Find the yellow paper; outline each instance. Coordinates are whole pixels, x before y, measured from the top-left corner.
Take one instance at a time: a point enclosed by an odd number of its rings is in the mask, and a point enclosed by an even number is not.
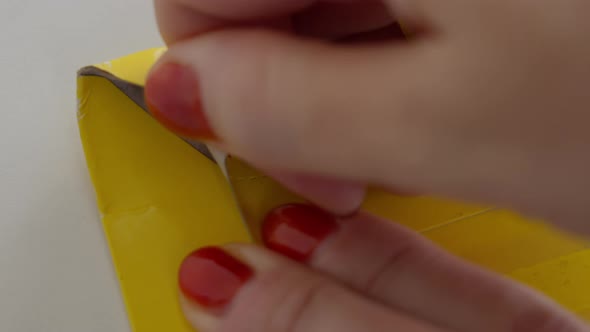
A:
[[[153,49],[95,66],[111,74],[107,77],[86,73],[78,77],[79,125],[90,174],[95,187],[99,209],[133,330],[140,332],[158,331],[185,332],[192,331],[182,316],[177,300],[177,271],[181,261],[192,250],[207,245],[251,241],[248,230],[243,224],[227,183],[215,164],[185,142],[161,127],[121,87],[121,82],[142,86],[150,66],[164,50]],[[370,193],[365,208],[420,232],[453,253],[535,287],[585,318],[590,318],[590,253],[587,242],[557,232],[542,224],[525,220],[514,213],[489,207],[475,206],[426,197],[402,198],[375,191]],[[274,206],[300,199],[236,159],[230,159],[229,170],[238,199],[245,209],[246,218],[257,221]]]

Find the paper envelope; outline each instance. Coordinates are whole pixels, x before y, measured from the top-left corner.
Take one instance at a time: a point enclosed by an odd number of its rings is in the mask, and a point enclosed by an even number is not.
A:
[[[152,49],[80,70],[78,77],[79,125],[89,171],[95,187],[99,210],[133,331],[143,332],[156,331],[186,332],[192,331],[182,316],[178,303],[177,272],[182,259],[191,251],[205,245],[252,241],[235,203],[231,189],[216,164],[205,154],[160,126],[145,110],[141,87],[150,67],[164,50]],[[590,318],[590,248],[588,242],[558,232],[541,223],[526,220],[514,213],[496,208],[470,205],[427,197],[404,198],[373,190],[369,195],[364,208],[416,230],[455,254],[528,284],[542,291],[584,318]],[[228,161],[229,174],[246,218],[253,223],[252,234],[257,234],[256,223],[272,208],[280,204],[302,200],[236,159]]]

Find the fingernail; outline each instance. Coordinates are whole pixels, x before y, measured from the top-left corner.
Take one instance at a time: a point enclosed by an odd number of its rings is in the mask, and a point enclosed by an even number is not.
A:
[[[211,127],[204,113],[201,97],[199,82],[196,74],[190,67],[174,63],[162,63],[155,68],[148,78],[145,87],[145,96],[146,102],[151,113],[159,122],[173,132],[181,136],[194,139],[215,140],[216,136]]]
[[[271,211],[265,218],[262,231],[264,244],[270,249],[298,261],[303,262],[307,261],[316,249],[328,236],[336,231],[339,227],[335,217],[325,211],[311,205],[301,204],[289,204],[277,208]]]
[[[194,301],[205,308],[221,308],[229,304],[240,289],[253,275],[252,269],[235,258],[231,256],[221,249],[216,247],[207,247],[198,250],[189,255],[182,263],[179,273],[179,285],[181,290],[186,297]]]

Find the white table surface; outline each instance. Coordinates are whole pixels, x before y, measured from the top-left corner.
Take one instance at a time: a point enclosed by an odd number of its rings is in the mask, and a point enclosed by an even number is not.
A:
[[[101,227],[80,143],[76,119],[75,74],[78,67],[99,62],[161,44],[153,15],[152,0],[0,0],[0,106],[0,206],[2,214],[0,218],[0,332],[106,332],[129,331],[124,308]]]

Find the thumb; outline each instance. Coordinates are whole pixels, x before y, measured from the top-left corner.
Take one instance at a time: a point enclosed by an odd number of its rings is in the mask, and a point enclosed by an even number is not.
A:
[[[174,45],[153,69],[146,85],[146,100],[156,118],[170,129],[183,136],[194,139],[204,139],[220,145],[224,150],[268,169],[349,179],[362,182],[385,181],[392,173],[401,172],[405,177],[410,170],[418,175],[417,161],[422,162],[420,139],[412,139],[412,113],[418,105],[414,101],[423,98],[421,88],[429,70],[423,64],[426,57],[430,56],[424,47],[400,44],[345,47],[298,39],[287,35],[255,30],[224,30]]]

